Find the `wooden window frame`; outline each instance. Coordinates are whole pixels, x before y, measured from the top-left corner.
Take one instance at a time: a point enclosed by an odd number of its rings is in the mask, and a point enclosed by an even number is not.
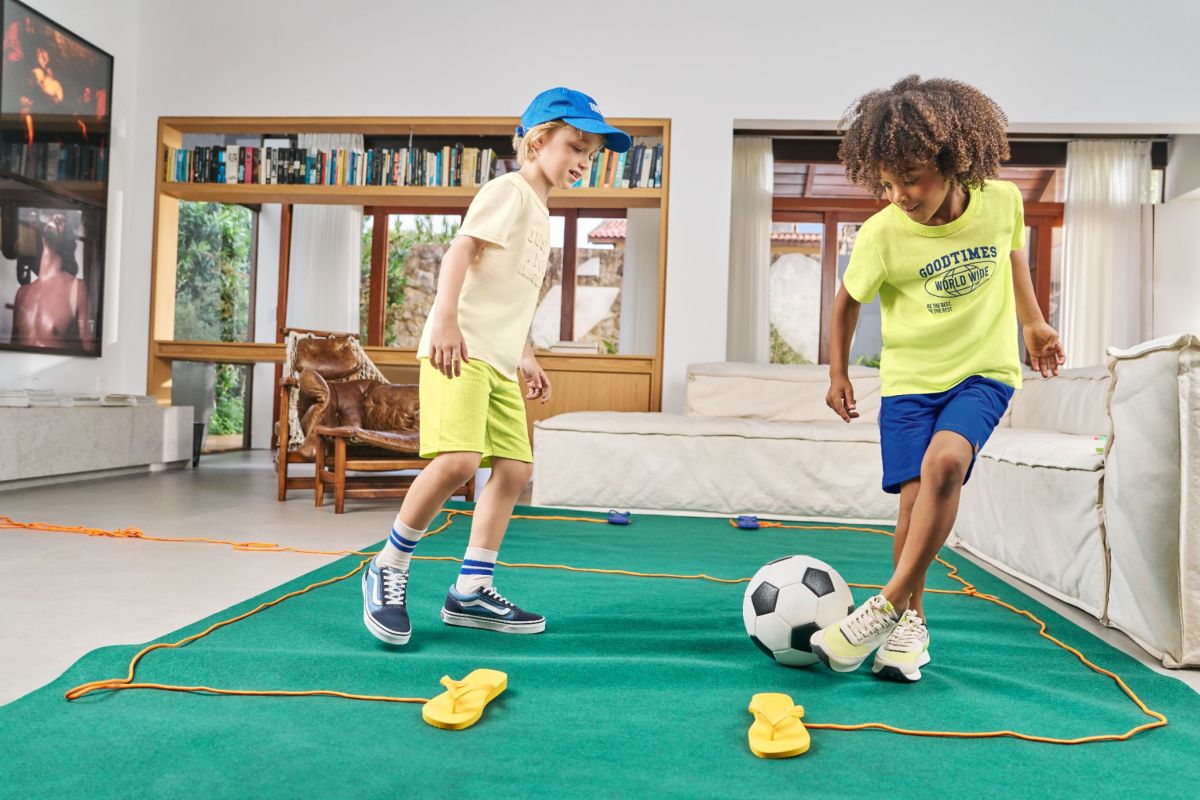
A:
[[[818,364],[829,364],[832,307],[837,288],[837,226],[841,223],[861,223],[885,206],[884,202],[865,199],[774,197],[772,207],[772,222],[814,222],[823,225],[822,258],[821,324]],[[1053,229],[1063,225],[1063,203],[1025,203],[1025,223],[1030,229],[1029,255],[1030,269],[1038,304],[1045,319],[1050,320],[1051,260]]]

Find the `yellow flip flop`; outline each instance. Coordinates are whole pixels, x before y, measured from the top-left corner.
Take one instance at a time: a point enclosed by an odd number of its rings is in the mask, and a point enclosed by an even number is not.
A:
[[[424,704],[422,711],[423,719],[432,726],[450,730],[460,730],[475,724],[481,717],[485,706],[506,689],[508,676],[504,672],[488,669],[476,669],[460,681],[444,675],[439,682],[447,689]]]
[[[789,695],[780,693],[758,693],[753,696],[748,709],[754,714],[755,719],[748,732],[749,746],[754,755],[763,758],[789,758],[805,753],[810,748],[810,735],[801,720],[804,714],[804,707],[795,705]]]

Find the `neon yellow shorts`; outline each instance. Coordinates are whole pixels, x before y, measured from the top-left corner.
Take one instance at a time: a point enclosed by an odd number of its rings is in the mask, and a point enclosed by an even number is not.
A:
[[[432,458],[441,453],[466,451],[481,453],[481,466],[490,466],[493,456],[532,463],[533,459],[528,433],[525,405],[518,382],[502,376],[490,365],[478,359],[461,364],[461,376],[451,379],[439,372],[427,358],[421,358],[419,381],[420,421],[420,454],[422,458]]]

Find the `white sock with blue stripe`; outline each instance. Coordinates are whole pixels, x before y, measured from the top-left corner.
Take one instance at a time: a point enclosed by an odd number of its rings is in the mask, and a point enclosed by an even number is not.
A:
[[[407,571],[410,565],[412,554],[425,532],[424,530],[416,530],[405,525],[397,514],[387,543],[375,558],[376,565],[401,569]]]
[[[483,587],[491,587],[493,583],[493,575],[498,552],[481,548],[469,547],[465,553],[461,569],[455,585],[456,591],[462,594],[473,594]]]

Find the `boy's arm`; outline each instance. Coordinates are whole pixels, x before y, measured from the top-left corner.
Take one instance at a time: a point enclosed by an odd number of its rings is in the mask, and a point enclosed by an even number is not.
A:
[[[528,390],[525,399],[539,399],[542,404],[546,403],[551,399],[551,381],[536,359],[532,343],[527,340],[519,365],[519,370],[525,375]]]
[[[1027,351],[1030,355],[1033,368],[1039,371],[1044,378],[1052,374],[1057,375],[1059,367],[1065,362],[1065,353],[1058,334],[1045,320],[1038,305],[1027,260],[1023,252],[1013,250],[1010,254],[1015,302]]]
[[[458,303],[468,267],[483,249],[485,242],[467,235],[460,235],[455,238],[444,255],[441,263],[433,314],[429,357],[432,365],[450,379],[462,374],[460,361],[469,361],[469,355],[458,322]]]
[[[844,285],[839,288],[834,301],[831,318],[831,335],[829,372],[831,385],[826,398],[827,405],[847,422],[858,417],[852,386],[848,377],[848,362],[850,347],[860,312],[861,306],[847,291]]]

